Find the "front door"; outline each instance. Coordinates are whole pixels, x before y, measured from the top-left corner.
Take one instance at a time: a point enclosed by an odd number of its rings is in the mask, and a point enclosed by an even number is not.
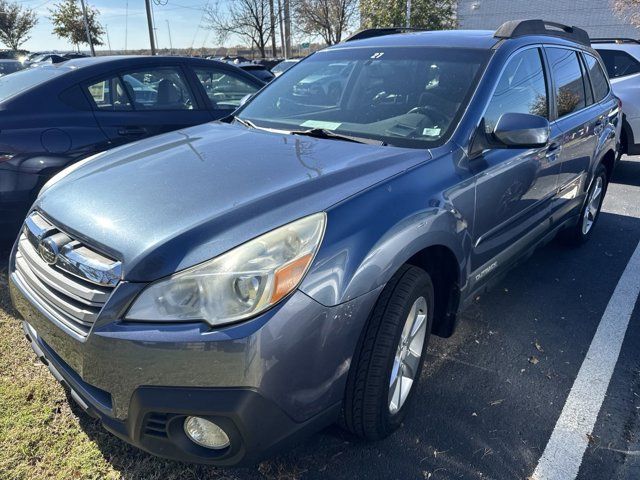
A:
[[[553,125],[548,145],[540,148],[519,149],[495,148],[485,150],[481,157],[473,160],[474,169],[477,173],[476,192],[476,211],[473,234],[473,249],[471,259],[471,283],[473,287],[489,279],[514,257],[548,230],[549,224],[544,220],[549,217],[552,200],[556,195],[559,170],[558,157],[562,149],[561,139],[563,132]],[[484,127],[488,138],[492,138],[493,130],[499,119],[504,113],[523,113],[539,115],[548,118],[549,100],[548,78],[545,74],[540,47],[523,49],[511,57],[499,80],[484,116]]]

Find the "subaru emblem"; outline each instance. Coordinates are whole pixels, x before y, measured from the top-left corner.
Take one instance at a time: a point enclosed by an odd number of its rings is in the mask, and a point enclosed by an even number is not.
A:
[[[40,256],[47,264],[52,265],[56,263],[59,251],[58,245],[56,243],[52,238],[44,238],[38,245],[38,252]]]

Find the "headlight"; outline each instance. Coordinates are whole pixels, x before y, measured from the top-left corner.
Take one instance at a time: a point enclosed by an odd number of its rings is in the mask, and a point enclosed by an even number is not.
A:
[[[264,311],[274,305],[297,287],[311,264],[323,237],[326,220],[326,213],[318,213],[293,222],[254,239],[209,261],[154,283],[147,287],[134,302],[126,316],[128,320],[161,322],[203,320],[212,325],[220,325],[248,318]]]

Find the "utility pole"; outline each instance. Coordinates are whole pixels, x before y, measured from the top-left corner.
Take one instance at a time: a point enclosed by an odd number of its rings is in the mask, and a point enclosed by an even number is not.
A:
[[[95,56],[95,51],[93,43],[90,32],[89,23],[88,21],[86,8],[84,0],[81,0],[81,4],[83,13],[83,19],[86,32],[87,40],[89,44],[92,56]]]
[[[409,28],[411,27],[411,0],[407,0],[406,5],[406,27]]]
[[[273,58],[277,58],[276,36],[275,31],[275,26],[276,22],[275,17],[275,11],[274,0],[269,0],[270,12],[270,24],[271,32],[272,54]]]
[[[174,54],[173,53],[172,40],[171,35],[170,24],[168,19],[166,19],[166,23],[167,25],[169,38],[170,48],[170,55]]]
[[[282,54],[284,58],[288,58],[287,57],[285,38],[284,32],[283,11],[281,1],[282,0],[277,0],[278,7],[279,25],[280,34],[281,40]]]
[[[128,0],[127,0],[125,6],[125,31],[124,48],[125,54],[127,50],[128,34]]]
[[[145,0],[146,9],[146,13],[148,25],[150,43],[151,51],[151,55],[154,56],[156,55],[156,49],[154,37],[154,32],[152,18],[151,7],[150,0]]]
[[[291,55],[291,30],[290,7],[290,0],[284,0],[284,20],[285,38],[286,54],[286,58],[289,58]]]

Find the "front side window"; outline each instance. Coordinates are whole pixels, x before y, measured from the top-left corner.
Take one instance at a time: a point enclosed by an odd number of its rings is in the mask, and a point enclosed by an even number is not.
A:
[[[539,48],[530,48],[515,54],[508,63],[503,72],[487,108],[484,119],[486,132],[492,133],[500,117],[505,113],[521,113],[539,115],[548,119],[548,96],[544,71]]]
[[[640,62],[626,52],[619,50],[614,50],[600,49],[599,47],[598,52],[603,60],[606,69],[610,78],[616,78],[634,74],[640,72]]]
[[[557,112],[559,118],[586,107],[585,85],[579,60],[576,52],[572,50],[552,47],[546,49],[552,74],[555,82],[555,93],[557,108]]]
[[[596,58],[586,53],[584,56],[589,74],[596,102],[598,102],[605,98],[609,91],[609,83],[607,78]]]
[[[239,106],[243,97],[255,93],[258,89],[255,85],[240,77],[226,70],[215,68],[197,68],[193,70],[205,90],[213,108],[216,109],[229,109],[234,110]]]
[[[253,122],[256,126],[287,131],[318,129],[329,130],[335,133],[373,139],[393,145],[417,148],[426,148],[444,143],[461,115],[489,55],[488,51],[475,49],[427,47],[423,48],[345,48],[323,51],[310,56],[281,78],[265,87],[239,114],[239,118]]]

